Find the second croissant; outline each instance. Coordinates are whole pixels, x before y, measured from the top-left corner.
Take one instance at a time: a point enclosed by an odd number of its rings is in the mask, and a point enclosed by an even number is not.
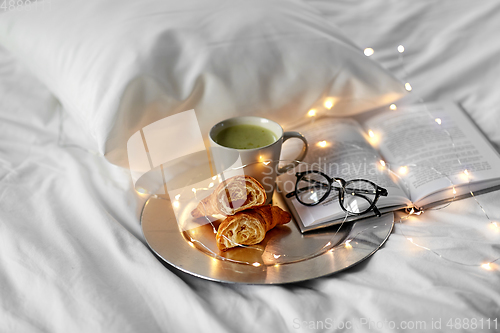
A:
[[[233,215],[238,212],[246,209],[264,205],[266,198],[266,194],[264,189],[260,183],[252,177],[244,175],[232,177],[220,183],[210,195],[199,202],[197,206],[190,214],[195,218],[206,216],[220,214],[226,216]]]

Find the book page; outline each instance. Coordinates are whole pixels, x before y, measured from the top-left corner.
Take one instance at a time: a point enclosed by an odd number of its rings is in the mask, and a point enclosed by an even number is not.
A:
[[[311,169],[321,170],[333,178],[337,177],[346,180],[360,178],[369,180],[382,187],[387,189],[390,194],[386,197],[381,197],[377,203],[377,207],[409,204],[407,196],[393,179],[389,175],[385,169],[380,163],[380,155],[367,141],[359,124],[352,119],[322,118],[298,129],[306,138],[309,143],[309,151],[302,166]],[[313,207],[301,205],[296,199],[287,200],[287,204],[291,202],[304,225],[318,223],[337,218],[342,218],[346,215],[339,205],[336,191],[332,191],[329,197],[322,203]],[[296,178],[295,173],[300,170],[300,166],[278,177],[278,184],[284,194],[292,192],[295,188]],[[297,155],[291,145],[283,145],[282,159],[290,159]]]
[[[399,175],[409,188],[411,200],[415,203],[436,192],[449,189],[444,195],[453,196],[452,188],[475,182],[483,182],[500,177],[500,158],[487,140],[462,110],[455,105],[451,104],[437,104],[417,105],[400,108],[396,111],[386,112],[370,119],[363,125],[372,130],[379,138],[378,146],[379,150],[394,171],[399,173],[400,166],[406,166],[407,174]],[[468,176],[463,172],[467,170]]]

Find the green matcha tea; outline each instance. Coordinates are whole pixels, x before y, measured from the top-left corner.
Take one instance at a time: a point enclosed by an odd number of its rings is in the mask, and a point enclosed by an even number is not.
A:
[[[275,136],[273,132],[265,128],[254,125],[243,124],[239,125],[235,125],[227,128],[218,133],[214,139],[216,143],[226,147],[238,149],[252,149],[266,146],[275,142],[277,138]]]

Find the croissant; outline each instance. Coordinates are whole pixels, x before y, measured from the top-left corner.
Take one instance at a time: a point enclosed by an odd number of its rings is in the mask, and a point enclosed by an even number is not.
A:
[[[288,223],[291,219],[291,215],[287,212],[276,206],[268,205],[267,205],[239,212],[232,216],[228,216],[220,225],[216,237],[217,247],[222,251],[241,245],[252,245],[260,243],[264,239],[267,232],[276,226]]]
[[[244,175],[238,175],[221,182],[209,196],[203,199],[191,213],[194,218],[218,214],[221,214],[225,216],[232,215],[240,211],[250,208],[264,205],[266,200],[266,194],[262,185],[252,177]]]

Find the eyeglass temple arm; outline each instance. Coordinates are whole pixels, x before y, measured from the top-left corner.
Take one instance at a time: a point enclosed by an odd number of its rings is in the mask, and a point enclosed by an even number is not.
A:
[[[370,194],[377,194],[383,196],[387,196],[388,194],[387,190],[384,189],[379,187],[375,193],[372,191],[362,189],[358,189],[344,188],[345,191],[349,192],[353,192],[357,194],[359,193]]]

